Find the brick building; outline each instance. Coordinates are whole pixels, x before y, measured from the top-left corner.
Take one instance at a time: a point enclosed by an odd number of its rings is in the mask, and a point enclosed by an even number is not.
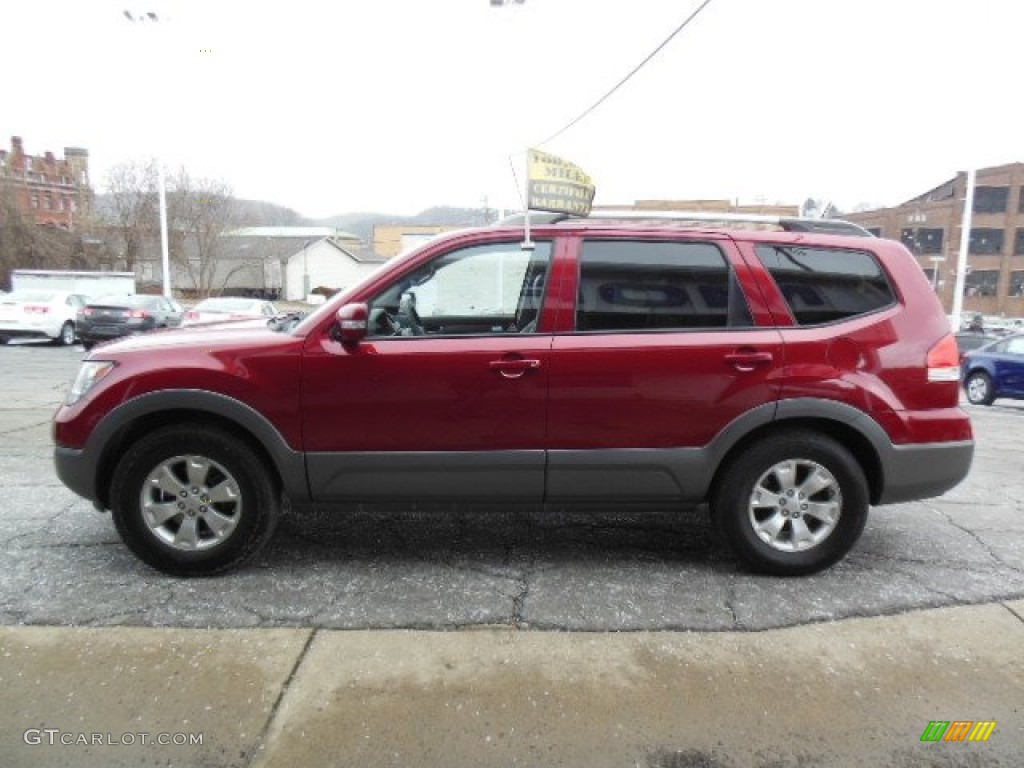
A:
[[[968,269],[965,279],[964,311],[1011,317],[1024,316],[1024,163],[1015,163],[977,170],[969,246]],[[952,179],[896,207],[848,214],[842,217],[860,224],[879,236],[902,241],[916,256],[947,310],[952,307],[966,190],[966,172],[960,172]]]
[[[34,220],[36,224],[72,230],[91,214],[93,194],[89,178],[88,150],[67,146],[61,159],[49,151],[39,157],[25,154],[21,137],[12,137],[10,150],[0,149],[0,195],[9,196],[21,214]]]

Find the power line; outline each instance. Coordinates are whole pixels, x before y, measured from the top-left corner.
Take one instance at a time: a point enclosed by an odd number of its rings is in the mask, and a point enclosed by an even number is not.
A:
[[[702,4],[695,10],[658,46],[631,71],[595,103],[568,124],[548,138],[534,146],[542,146],[550,142],[574,126],[598,107],[628,81],[684,29],[713,1],[705,0]]]

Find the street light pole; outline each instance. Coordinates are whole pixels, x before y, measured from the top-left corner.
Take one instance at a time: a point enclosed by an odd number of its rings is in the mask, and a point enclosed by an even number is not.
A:
[[[307,251],[309,243],[308,239],[304,241],[303,248],[303,292],[302,301],[306,301],[310,293],[310,289],[308,267],[308,258]]]
[[[172,298],[169,257],[166,193],[165,173],[162,162],[158,158],[158,179],[159,209],[161,240],[161,251],[163,282],[163,295],[168,299]]]
[[[159,205],[159,217],[161,241],[161,257],[163,281],[163,295],[168,299],[172,298],[171,278],[170,274],[166,195],[166,187],[165,174],[162,160],[157,156],[158,191]],[[147,23],[154,24],[160,20],[156,12],[134,13],[125,9],[122,14],[131,22],[141,24]],[[159,115],[159,110],[154,110],[155,114]],[[157,48],[157,56],[161,53]],[[162,81],[161,77],[158,81]]]
[[[965,283],[971,232],[976,173],[973,168],[967,172],[966,181],[966,187],[961,225],[961,236],[958,257],[951,318],[951,324],[954,332],[960,330],[961,316],[963,310]]]

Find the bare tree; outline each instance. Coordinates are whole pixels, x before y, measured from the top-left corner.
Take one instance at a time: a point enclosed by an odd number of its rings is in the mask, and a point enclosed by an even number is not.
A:
[[[237,213],[236,201],[228,185],[222,181],[203,178],[194,178],[182,167],[170,181],[168,196],[168,216],[175,242],[171,257],[188,275],[192,285],[200,294],[205,295],[222,291],[233,275],[247,267],[236,259],[225,259],[227,246],[222,235],[235,225]]]
[[[78,234],[54,227],[37,225],[30,215],[23,214],[16,204],[14,190],[6,185],[0,185],[0,284],[10,286],[10,272],[15,269],[61,269],[76,268],[84,254],[82,237]]]
[[[157,214],[157,166],[153,159],[145,161],[128,161],[115,166],[108,175],[106,185],[109,198],[108,224],[115,233],[124,258],[123,268],[128,271],[135,271],[137,263],[141,257],[148,234],[154,231],[158,225]]]

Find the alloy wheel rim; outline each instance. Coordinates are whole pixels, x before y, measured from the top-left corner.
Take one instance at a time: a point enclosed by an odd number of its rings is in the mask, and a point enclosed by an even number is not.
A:
[[[242,498],[238,482],[222,465],[206,457],[195,455],[181,455],[164,460],[153,469],[144,480],[140,495],[140,508],[145,525],[163,543],[178,551],[198,551],[212,548],[229,538],[237,526],[242,513]]]
[[[971,401],[976,403],[984,400],[987,395],[988,385],[982,376],[974,376],[968,383],[968,396]]]
[[[789,459],[777,463],[762,474],[754,485],[748,508],[749,521],[756,536],[763,542],[777,551],[786,552],[806,551],[820,545],[835,529],[842,514],[842,497],[839,483],[833,474],[821,464],[808,459]]]

